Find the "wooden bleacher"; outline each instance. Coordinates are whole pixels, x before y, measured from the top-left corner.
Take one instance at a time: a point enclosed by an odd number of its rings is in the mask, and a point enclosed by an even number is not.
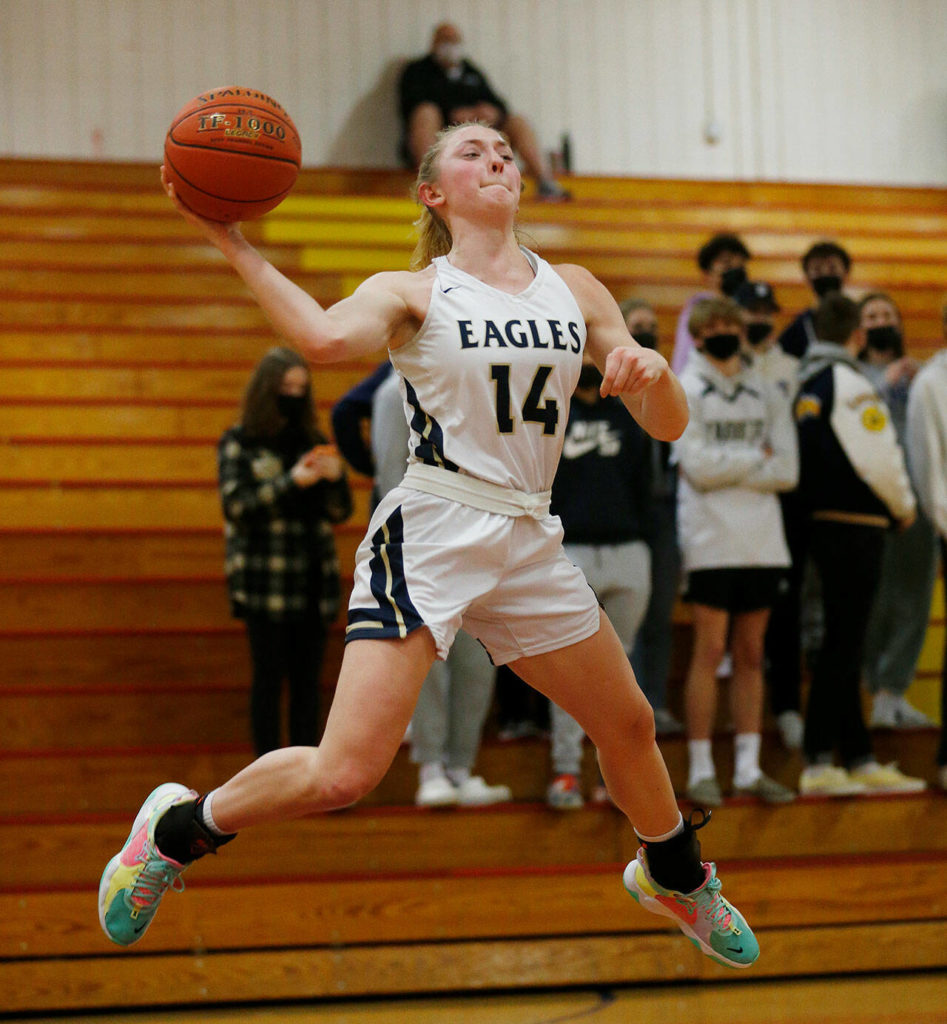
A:
[[[248,665],[241,628],[229,618],[221,566],[221,523],[215,485],[214,443],[234,417],[249,370],[277,339],[235,275],[177,216],[160,193],[154,166],[0,161],[0,446],[0,864],[0,1013],[501,988],[733,978],[623,896],[619,875],[636,844],[628,828],[611,808],[555,816],[542,805],[548,755],[543,741],[485,742],[479,766],[489,778],[512,783],[516,803],[499,809],[430,813],[411,808],[415,777],[403,753],[378,791],[353,810],[242,836],[238,845],[190,872],[186,897],[170,896],[139,951],[117,951],[100,934],[93,901],[97,880],[146,792],[170,777],[206,790],[250,758],[247,718]],[[839,237],[853,253],[855,285],[890,289],[904,311],[910,351],[925,357],[938,343],[947,258],[947,194],[945,190],[576,178],[570,205],[523,203],[522,226],[550,260],[585,263],[621,298],[638,293],[657,302],[663,337],[671,337],[678,309],[698,285],[694,250],[714,230],[738,230],[754,252],[753,275],[772,282],[787,317],[808,302],[797,258],[818,237]],[[764,955],[749,977],[947,968],[947,835],[944,797],[932,793],[914,798],[800,802],[774,810],[736,799],[718,812],[704,847],[720,862],[727,888],[760,932]],[[368,272],[407,265],[413,208],[401,173],[305,171],[292,198],[246,232],[275,263],[326,304],[347,295]],[[932,778],[935,735],[878,738],[878,753]],[[943,640],[943,596],[939,591],[916,687],[930,708]],[[335,398],[375,364],[366,360],[319,371],[316,386],[323,423]],[[367,520],[368,482],[356,477],[357,514],[337,532],[345,572]],[[766,767],[786,782],[794,781],[801,764],[771,743]],[[684,744],[663,743],[674,779],[684,782]],[[328,701],[342,648],[335,631],[323,681]],[[682,613],[674,670],[679,675],[686,657],[687,623]],[[718,758],[726,778],[730,739],[721,731]]]

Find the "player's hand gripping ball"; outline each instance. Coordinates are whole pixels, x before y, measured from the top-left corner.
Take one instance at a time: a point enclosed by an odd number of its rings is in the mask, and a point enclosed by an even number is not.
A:
[[[194,212],[210,220],[232,222],[258,218],[278,205],[292,189],[300,168],[302,146],[294,123],[278,102],[260,91],[238,87],[223,87],[202,93],[184,106],[173,119],[165,140],[164,159],[166,180],[174,184],[177,196]]]

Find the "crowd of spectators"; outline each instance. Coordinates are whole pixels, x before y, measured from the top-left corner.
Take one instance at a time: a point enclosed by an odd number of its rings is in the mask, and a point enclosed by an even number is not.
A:
[[[786,804],[800,793],[835,796],[919,791],[926,783],[876,759],[870,729],[930,729],[935,723],[908,699],[926,630],[934,580],[944,498],[932,468],[944,452],[918,425],[936,421],[941,411],[915,412],[914,442],[909,440],[908,410],[921,363],[908,354],[899,307],[886,292],[869,291],[857,302],[846,292],[853,259],[836,241],[820,241],[802,254],[801,267],[815,301],[776,332],[782,308],[770,283],[748,277],[749,248],[739,236],[727,232],[709,238],[696,256],[707,285],[682,308],[672,354],[688,394],[692,422],[676,444],[652,441],[618,408],[598,395],[596,369],[585,364],[568,415],[563,455],[553,494],[554,509],[563,520],[567,549],[587,576],[614,622],[653,709],[659,736],[686,732],[688,773],[680,788],[694,802],[714,807],[729,794]],[[505,705],[524,698],[508,671],[496,680],[501,737],[550,736],[549,806],[563,811],[608,798],[600,779],[584,792],[582,730],[556,706],[504,717]],[[471,775],[482,728],[487,727],[496,674],[460,654],[419,710],[420,735],[447,735],[451,692],[477,694],[463,746],[461,776],[477,779],[478,803],[510,798],[509,790]],[[406,438],[392,427],[401,402],[391,377],[377,393],[389,395],[388,426],[375,431],[373,452],[355,446],[351,463],[374,474],[387,457],[390,488],[404,469]],[[431,748],[414,733],[411,758],[420,765],[419,805],[464,803],[448,772],[449,750]],[[371,416],[371,395],[388,373],[384,366],[340,401],[332,421],[339,438],[367,438],[356,419]],[[660,347],[659,315],[649,301],[635,296],[620,303],[630,333],[641,345]],[[690,609],[692,643],[682,687],[670,678],[674,611],[679,601]],[[802,757],[798,786],[790,787],[765,773],[769,734]],[[714,762],[713,742],[724,729],[733,733],[732,781],[723,785]],[[907,471],[916,467],[911,448],[921,449],[928,496],[919,510]],[[920,381],[939,380],[943,358],[933,360]],[[723,676],[727,678],[728,714],[716,711]],[[871,701],[870,721],[863,713],[863,697]],[[766,730],[767,706],[777,730]]]

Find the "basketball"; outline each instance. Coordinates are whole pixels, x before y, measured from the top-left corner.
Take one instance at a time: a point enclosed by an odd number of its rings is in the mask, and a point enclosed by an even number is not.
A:
[[[288,194],[296,181],[301,161],[301,145],[296,128],[288,114],[276,100],[257,90],[237,87],[223,87],[200,94],[184,106],[173,119],[165,140],[164,157],[166,179],[174,185],[178,197],[194,212],[211,220],[229,222],[258,218],[278,205]]]

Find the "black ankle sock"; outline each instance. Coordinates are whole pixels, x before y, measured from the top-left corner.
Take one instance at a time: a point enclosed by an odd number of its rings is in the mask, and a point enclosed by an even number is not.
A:
[[[217,836],[210,832],[204,824],[201,815],[202,798],[195,801],[187,801],[173,806],[166,811],[159,820],[155,828],[155,842],[159,851],[164,855],[182,864],[189,863],[209,853],[216,853],[217,848],[233,839],[235,835]]]
[[[701,858],[700,843],[694,833],[709,821],[710,814],[706,813],[698,824],[692,824],[693,817],[684,820],[683,830],[671,838],[660,842],[643,843],[651,876],[664,888],[686,893],[692,892],[704,884],[705,872]]]

